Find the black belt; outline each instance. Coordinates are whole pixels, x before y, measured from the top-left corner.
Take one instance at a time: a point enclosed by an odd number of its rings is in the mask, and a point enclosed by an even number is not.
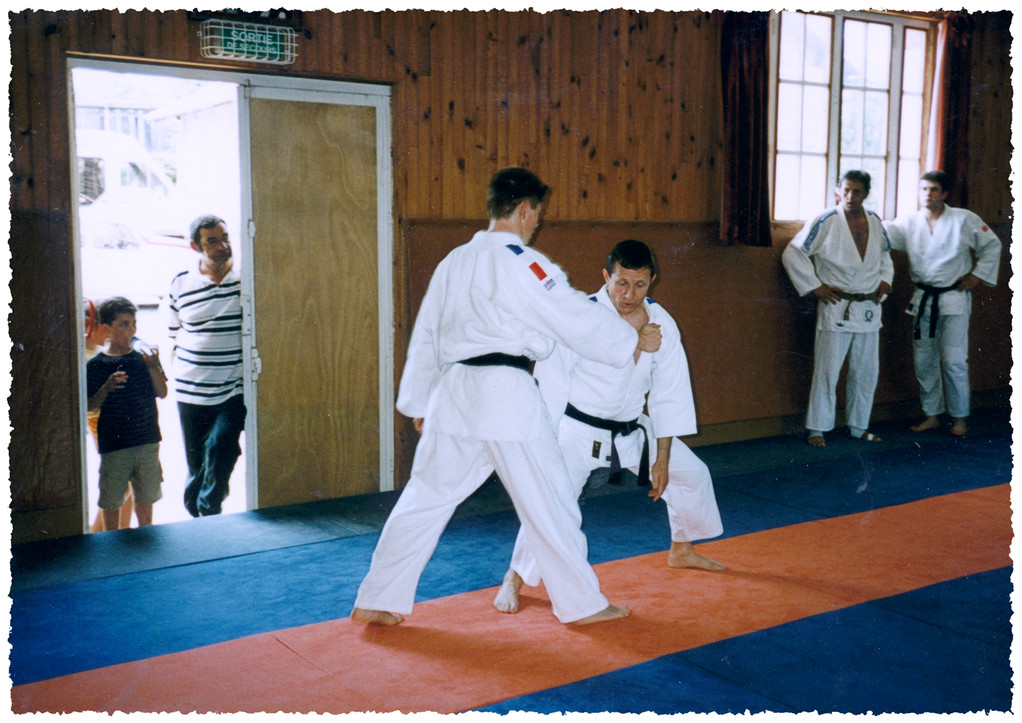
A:
[[[957,288],[959,282],[947,287],[937,287],[917,282],[916,286],[924,291],[916,317],[914,328],[914,339],[921,339],[921,333],[920,326],[921,320],[928,300],[931,305],[929,327],[929,338],[934,338],[939,317],[939,296],[947,291],[951,291]]]
[[[621,484],[621,466],[615,443],[616,436],[630,434],[638,429],[643,431],[644,442],[640,462],[638,480],[639,486],[650,486],[649,473],[649,441],[644,428],[637,419],[628,421],[609,420],[592,416],[582,412],[569,403],[565,410],[565,415],[575,420],[596,428],[603,429],[611,432],[611,458],[609,484]]]
[[[458,363],[473,366],[507,366],[517,368],[527,372],[531,374],[531,370],[532,360],[525,356],[517,356],[501,353],[490,353],[459,361]]]

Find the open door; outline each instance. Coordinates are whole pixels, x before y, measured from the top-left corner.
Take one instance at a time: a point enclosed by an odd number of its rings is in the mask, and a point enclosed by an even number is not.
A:
[[[390,246],[389,96],[383,95],[308,92],[251,86],[246,89],[250,157],[251,197],[249,316],[258,322],[246,331],[251,342],[249,407],[256,410],[254,434],[259,485],[256,507],[270,507],[374,492],[392,488],[392,337]]]

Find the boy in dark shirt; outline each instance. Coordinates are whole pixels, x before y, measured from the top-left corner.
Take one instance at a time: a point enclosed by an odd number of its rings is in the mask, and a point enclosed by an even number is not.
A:
[[[136,306],[123,297],[113,297],[99,307],[99,323],[108,329],[108,347],[87,362],[87,382],[88,410],[100,410],[98,426],[98,444],[101,457],[98,505],[103,513],[105,529],[118,529],[118,509],[123,503],[129,479],[133,490],[135,512],[140,526],[152,524],[152,505],[162,497],[162,472],[158,455],[161,438],[155,399],[167,397],[166,379],[156,350],[137,351],[131,346],[136,332]]]

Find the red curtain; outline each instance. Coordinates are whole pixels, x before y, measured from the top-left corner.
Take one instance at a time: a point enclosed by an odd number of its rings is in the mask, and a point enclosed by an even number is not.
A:
[[[971,100],[972,51],[974,21],[968,13],[946,12],[939,31],[933,95],[933,119],[927,164],[928,169],[942,169],[948,174],[952,185],[947,203],[953,206],[967,207],[968,137]]]
[[[723,172],[720,240],[729,245],[740,243],[756,246],[771,246],[768,176],[768,77],[769,12],[723,12],[721,36],[721,62],[723,97]]]

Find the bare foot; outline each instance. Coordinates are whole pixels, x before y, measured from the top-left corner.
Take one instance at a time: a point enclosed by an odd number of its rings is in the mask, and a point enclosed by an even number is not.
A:
[[[498,611],[505,613],[517,613],[519,610],[519,592],[524,580],[513,570],[509,569],[504,576],[503,581],[494,600],[494,604]]]
[[[401,623],[404,619],[403,615],[383,611],[371,610],[355,607],[351,615],[351,620],[358,623],[391,626]]]
[[[953,423],[950,429],[950,434],[957,436],[964,436],[968,434],[968,428],[965,419],[959,418],[953,420]]]
[[[630,611],[627,607],[610,604],[602,611],[576,621],[572,621],[569,625],[579,626],[622,618],[630,615]]]
[[[918,424],[911,426],[909,431],[920,432],[938,429],[940,425],[938,417],[934,415],[928,417]]]
[[[727,569],[726,565],[697,553],[690,542],[672,542],[668,557],[668,566],[674,568],[692,568],[713,571],[719,571]]]
[[[824,437],[820,435],[813,435],[807,438],[807,443],[810,445],[816,447],[825,447],[826,443]]]
[[[881,442],[882,438],[866,430],[861,436],[855,437],[853,434],[853,438],[864,441],[871,442]]]

